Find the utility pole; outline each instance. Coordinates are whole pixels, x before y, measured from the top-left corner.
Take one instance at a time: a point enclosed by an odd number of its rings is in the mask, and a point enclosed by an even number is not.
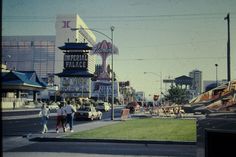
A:
[[[113,50],[114,52],[113,47],[113,34],[115,27],[113,26],[111,26],[111,39],[112,45],[111,49],[112,55],[112,103],[111,108],[112,106],[111,116],[111,120],[114,120],[114,70],[113,63],[114,65],[113,60]]]
[[[227,48],[227,80],[230,81],[231,80],[231,76],[230,63],[230,14],[228,13],[226,17],[225,16],[224,20],[227,20],[228,33]]]

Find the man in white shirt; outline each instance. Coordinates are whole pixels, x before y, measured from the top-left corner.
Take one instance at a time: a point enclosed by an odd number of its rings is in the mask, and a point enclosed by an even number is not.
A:
[[[65,109],[67,123],[69,123],[71,133],[72,131],[73,133],[73,115],[75,111],[75,109],[69,100],[68,102],[67,100],[67,103],[64,109]]]

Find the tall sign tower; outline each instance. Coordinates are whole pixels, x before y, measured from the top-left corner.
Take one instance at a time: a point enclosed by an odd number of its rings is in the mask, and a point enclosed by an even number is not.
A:
[[[64,67],[63,72],[57,74],[57,76],[59,76],[61,80],[60,86],[60,90],[63,98],[77,98],[79,97],[86,98],[90,97],[91,93],[91,79],[94,75],[89,72],[88,67],[89,59],[88,55],[90,50],[92,50],[92,47],[90,47],[85,43],[75,43],[77,42],[71,43],[69,42],[62,46],[58,48],[63,51],[64,55]]]
[[[56,31],[56,41],[55,66],[55,73],[59,73],[62,71],[63,67],[63,53],[61,53],[61,49],[57,48],[63,45],[65,41],[83,43],[85,42],[89,44],[87,45],[91,47],[96,43],[96,38],[92,31],[89,30],[89,28],[83,20],[78,14],[70,14],[66,15],[58,15],[56,19],[55,27]],[[88,54],[88,62],[89,60],[88,66],[88,70],[91,74],[95,72],[95,56],[90,54]],[[55,83],[59,85],[60,85],[60,78],[56,77],[55,78]],[[81,28],[81,31],[72,31],[71,28]]]

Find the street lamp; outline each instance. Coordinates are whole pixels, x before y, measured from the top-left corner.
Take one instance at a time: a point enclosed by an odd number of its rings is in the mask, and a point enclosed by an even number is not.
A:
[[[113,34],[115,27],[113,26],[111,26],[111,39],[112,45],[111,49],[112,55],[112,109],[111,116],[111,120],[114,120],[114,78],[113,63]]]
[[[88,28],[71,28],[72,31],[81,30],[90,30],[98,33],[106,37],[110,40],[111,40],[112,45],[111,49],[112,55],[112,61],[111,59],[112,64],[111,62],[112,66],[111,68],[112,70],[112,106],[111,104],[112,108],[111,111],[112,109],[111,116],[111,120],[114,120],[114,74],[113,59],[113,33],[115,29],[115,27],[113,26],[110,27],[111,33],[111,37],[110,37],[104,33],[94,29]]]
[[[156,75],[160,77],[160,97],[161,99],[162,87],[162,72],[159,73],[161,74],[158,74],[154,72],[144,72],[144,74],[151,74]]]
[[[215,64],[216,70],[216,86],[218,86],[218,68],[217,70],[218,64]]]

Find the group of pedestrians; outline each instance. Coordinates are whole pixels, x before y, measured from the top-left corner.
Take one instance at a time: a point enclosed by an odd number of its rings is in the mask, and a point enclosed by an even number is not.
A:
[[[65,133],[68,128],[69,130],[70,128],[70,132],[73,132],[73,116],[76,110],[75,109],[71,103],[70,101],[67,101],[66,105],[64,101],[58,104],[59,108],[57,110],[57,115],[56,128],[56,132],[59,133],[59,129],[62,128]],[[50,115],[50,111],[47,105],[43,103],[41,110],[39,114],[41,117],[41,123],[43,127],[42,131],[42,135],[43,134],[47,132],[48,132],[47,123]],[[69,125],[69,127],[67,128],[67,125]]]

